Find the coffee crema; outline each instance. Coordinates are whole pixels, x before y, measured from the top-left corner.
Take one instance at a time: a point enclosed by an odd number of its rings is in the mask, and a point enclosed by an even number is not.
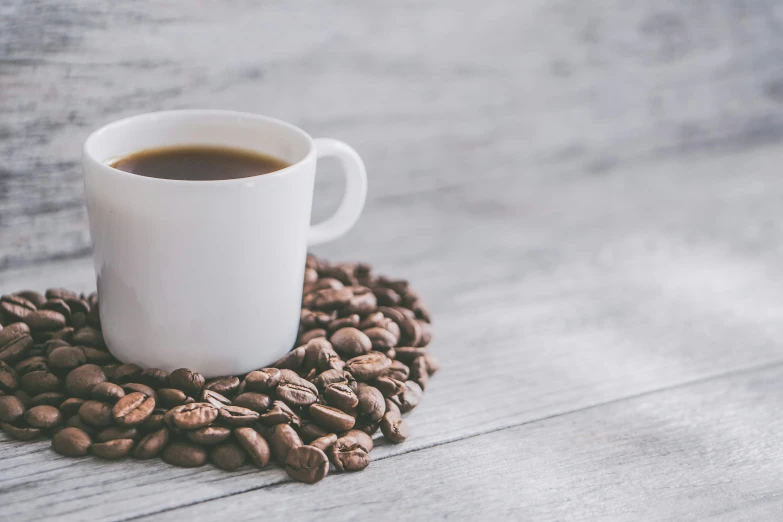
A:
[[[130,173],[152,178],[189,181],[208,181],[246,178],[270,173],[289,167],[288,163],[268,155],[252,151],[228,147],[195,145],[158,148],[142,150],[109,163],[111,167]]]

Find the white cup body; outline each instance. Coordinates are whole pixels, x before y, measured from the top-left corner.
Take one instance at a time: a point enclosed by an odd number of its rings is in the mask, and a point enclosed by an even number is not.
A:
[[[313,141],[304,131],[281,121],[256,115],[223,111],[190,110],[153,113],[120,120],[94,132],[84,144],[83,165],[95,269],[97,274],[102,330],[109,349],[119,360],[170,371],[186,365],[208,377],[242,373],[271,363],[292,347],[297,337],[317,155]],[[276,172],[255,177],[215,181],[183,181],[149,178],[116,170],[108,166],[111,161],[141,150],[178,145],[218,145],[257,151],[283,160],[292,166]]]

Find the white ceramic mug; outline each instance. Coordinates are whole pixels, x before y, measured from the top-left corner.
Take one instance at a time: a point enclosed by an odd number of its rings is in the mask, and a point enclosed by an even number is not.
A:
[[[335,239],[351,229],[364,207],[367,185],[365,166],[356,152],[346,144],[332,139],[315,139],[291,124],[258,115],[227,111],[185,110],[144,114],[114,122],[94,132],[85,142],[82,160],[103,334],[110,351],[120,360],[169,371],[186,366],[209,377],[247,372],[273,362],[293,346],[297,338],[307,246]],[[211,181],[186,181],[151,178],[121,171],[108,166],[115,159],[146,149],[181,145],[226,146],[260,152],[284,160],[290,167],[256,177]],[[309,226],[317,157],[332,156],[340,160],[346,177],[346,190],[337,212],[323,223]]]

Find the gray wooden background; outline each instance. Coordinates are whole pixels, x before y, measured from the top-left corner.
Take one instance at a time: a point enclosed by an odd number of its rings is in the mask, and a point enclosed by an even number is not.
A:
[[[387,274],[409,278],[431,306],[435,320],[435,351],[444,365],[410,419],[412,436],[404,445],[378,447],[373,464],[363,473],[331,476],[314,488],[293,483],[280,470],[224,472],[208,467],[192,471],[153,462],[110,463],[59,458],[43,443],[15,443],[0,435],[0,520],[82,520],[323,519],[779,520],[783,511],[783,222],[780,218],[783,195],[783,4],[773,0],[279,1],[60,1],[0,0],[0,291],[67,285],[88,291],[94,284],[78,160],[81,142],[94,127],[126,115],[166,108],[205,107],[254,111],[292,121],[316,136],[338,137],[354,145],[366,160],[371,182],[365,216],[348,236],[316,251],[334,260],[367,260]],[[318,183],[316,216],[327,215],[342,191],[332,165],[325,165]]]

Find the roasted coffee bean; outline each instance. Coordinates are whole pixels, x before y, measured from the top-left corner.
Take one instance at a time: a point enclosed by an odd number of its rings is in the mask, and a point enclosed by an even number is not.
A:
[[[132,451],[135,444],[135,441],[131,439],[116,439],[105,442],[97,443],[93,443],[90,449],[92,454],[100,458],[110,460],[115,460],[120,459],[126,456]]]
[[[402,329],[402,323],[406,320],[406,316],[394,307],[388,306],[379,306],[377,310],[385,316],[393,321]]]
[[[363,330],[368,329],[374,327],[380,327],[385,317],[381,312],[376,311],[365,316],[360,323],[358,329]]]
[[[67,323],[71,317],[71,309],[65,301],[61,299],[52,299],[47,301],[38,308],[40,309],[47,310],[51,310],[60,313],[65,319]]]
[[[351,387],[347,383],[337,382],[329,385],[324,388],[323,393],[324,398],[329,405],[344,411],[354,408],[358,405],[358,398]]]
[[[88,314],[86,319],[87,325],[93,328],[97,329],[101,329],[100,321],[99,304],[96,302],[95,304],[91,304],[91,308]]]
[[[155,399],[156,404],[158,400],[157,392],[150,387],[136,382],[124,383],[126,384],[121,385],[122,389],[125,391],[126,395],[135,392],[143,393],[144,394]]]
[[[391,360],[381,353],[377,352],[370,352],[370,353],[352,358],[346,364],[345,370],[349,372],[359,381],[367,381],[375,378],[381,375],[391,364]]]
[[[143,430],[147,432],[155,431],[159,430],[165,426],[164,417],[167,410],[160,409],[156,409],[144,422],[140,427]]]
[[[63,421],[62,415],[56,407],[44,405],[35,406],[25,412],[24,418],[28,425],[34,428],[47,429],[60,425]]]
[[[157,368],[148,368],[143,370],[137,381],[154,389],[164,388],[169,385],[169,378],[166,372]]]
[[[324,311],[331,311],[346,307],[350,303],[353,296],[353,289],[344,287],[342,288],[326,288],[312,292],[304,296],[303,301],[303,305],[308,308]]]
[[[384,276],[380,276],[377,280],[377,285],[381,287],[390,288],[396,292],[401,295],[406,295],[409,291],[409,285],[408,281],[401,279],[391,279]]]
[[[338,330],[332,334],[330,341],[335,351],[343,357],[349,358],[368,353],[372,347],[371,339],[364,332],[352,327],[347,327]]]
[[[9,364],[13,364],[25,358],[27,354],[34,344],[33,338],[29,335],[25,334],[20,336],[15,337],[4,345],[0,347],[0,360]]]
[[[385,328],[379,327],[373,327],[363,331],[371,341],[372,347],[375,350],[383,350],[397,346],[398,341],[398,337]]]
[[[369,382],[370,384],[378,389],[384,397],[392,397],[401,394],[405,389],[404,381],[399,380],[389,377],[381,376]]]
[[[87,346],[101,350],[105,350],[106,346],[101,332],[94,328],[88,326],[80,328],[73,333],[72,341],[74,345]]]
[[[35,371],[23,375],[20,380],[20,385],[23,390],[32,396],[42,393],[58,391],[61,384],[60,379],[55,375],[46,371]]]
[[[103,442],[120,439],[131,439],[136,440],[139,436],[139,432],[136,427],[132,427],[110,426],[100,431],[96,436],[96,440],[99,442]]]
[[[399,340],[401,336],[401,331],[399,326],[392,320],[388,318],[384,317],[377,326],[386,330],[394,336],[397,340],[397,344],[399,344]]]
[[[240,380],[235,376],[225,376],[207,381],[205,385],[205,389],[216,392],[226,397],[233,397],[236,393],[240,385]]]
[[[309,267],[305,269],[304,278],[304,284],[306,285],[310,283],[312,283],[318,280],[318,274],[316,270]]]
[[[140,440],[135,449],[133,454],[136,459],[148,459],[158,456],[163,450],[169,442],[169,433],[167,428],[163,427],[151,433],[150,433]]]
[[[408,366],[398,360],[392,360],[390,367],[385,370],[382,374],[383,377],[387,377],[404,382],[408,379],[410,371]]]
[[[29,313],[24,316],[23,321],[30,327],[31,331],[51,331],[58,330],[65,327],[67,323],[65,316],[57,311],[45,309],[43,310],[37,310]]]
[[[207,460],[207,453],[205,449],[193,443],[182,441],[175,441],[167,445],[163,451],[162,456],[164,461],[172,465],[189,468],[192,467],[199,467],[205,464]]]
[[[335,383],[347,383],[343,371],[334,369],[323,372],[313,379],[313,383],[319,391],[323,392],[328,385]]]
[[[402,362],[406,364],[411,364],[417,357],[422,356],[427,354],[427,349],[419,347],[396,347],[397,355],[397,359]]]
[[[271,398],[267,395],[260,393],[250,392],[246,392],[234,398],[233,405],[249,409],[260,414],[268,411],[271,405]]]
[[[289,476],[298,481],[310,484],[318,482],[327,476],[329,469],[329,460],[325,453],[320,449],[310,446],[300,446],[290,450],[287,455],[285,463],[285,468]]]
[[[85,364],[70,371],[67,375],[65,381],[65,387],[67,392],[72,396],[86,399],[90,397],[90,393],[93,387],[98,384],[106,381],[105,375],[99,366],[92,364]]]
[[[89,434],[82,430],[74,427],[66,427],[54,435],[52,439],[52,449],[58,454],[69,457],[78,457],[87,455],[90,449],[92,442]]]
[[[355,314],[362,316],[364,316],[374,311],[377,307],[377,301],[375,296],[369,288],[363,287],[352,287],[353,293],[354,294],[347,305],[339,311],[340,315]]]
[[[10,394],[17,390],[19,385],[19,380],[17,372],[6,363],[0,360],[0,391]]]
[[[398,411],[387,411],[383,417],[380,424],[380,428],[385,438],[392,443],[400,443],[407,439],[409,433],[407,424],[402,418]]]
[[[326,329],[328,336],[339,330],[343,328],[357,328],[360,323],[360,316],[357,314],[351,314],[344,317],[334,320],[330,322]]]
[[[297,338],[296,345],[305,345],[314,339],[321,338],[325,338],[326,334],[326,330],[322,328],[316,328],[303,333]]]
[[[115,372],[113,377],[113,381],[119,384],[124,384],[132,382],[137,382],[143,371],[143,368],[136,364],[130,363],[126,363],[118,367]]]
[[[377,287],[373,289],[378,305],[385,306],[394,306],[399,304],[402,300],[399,294],[390,288],[381,287]]]
[[[345,431],[351,429],[357,420],[352,416],[336,408],[324,405],[316,404],[311,404],[309,408],[310,416],[314,422],[329,430],[336,431]]]
[[[42,433],[41,429],[24,427],[18,427],[8,423],[0,422],[0,428],[8,434],[13,439],[21,441],[29,441],[38,438]]]
[[[315,385],[293,374],[293,375],[282,378],[275,391],[277,398],[284,401],[291,406],[307,406],[317,401],[318,390]]]
[[[75,312],[71,314],[70,322],[71,326],[76,329],[81,328],[86,325],[86,314],[81,312]]]
[[[428,374],[431,376],[437,372],[440,368],[440,364],[438,360],[434,355],[428,353],[423,355],[426,365]]]
[[[415,313],[411,310],[408,309],[401,306],[392,307],[406,318],[412,319],[416,319]]]
[[[92,400],[88,400],[79,408],[79,416],[84,422],[94,427],[100,428],[109,427],[112,423],[112,405],[104,402]]]
[[[230,428],[222,426],[206,426],[186,433],[187,438],[198,444],[205,445],[213,445],[218,444],[228,439],[232,432]]]
[[[98,430],[94,427],[84,422],[81,417],[77,414],[70,417],[66,422],[66,427],[74,427],[86,432],[92,436],[96,434]]]
[[[93,387],[90,393],[92,399],[113,404],[125,396],[125,392],[119,385],[108,382],[102,382]]]
[[[228,405],[223,407],[219,411],[220,417],[223,422],[232,426],[249,426],[256,423],[259,419],[259,413],[249,409],[237,406]]]
[[[123,364],[119,363],[111,363],[107,364],[100,365],[108,381],[111,382],[113,379],[117,370]]]
[[[429,345],[432,339],[432,330],[431,325],[427,322],[420,320],[419,323],[422,331],[422,335],[420,340],[417,346],[422,347]]]
[[[329,456],[332,463],[338,471],[359,471],[364,469],[370,464],[370,452],[373,448],[372,439],[364,433],[353,430],[338,438],[329,450]]]
[[[324,338],[317,338],[310,341],[302,347],[305,351],[302,366],[298,371],[308,371],[318,367],[318,363],[320,356],[323,351],[333,351],[331,344]]]
[[[234,430],[234,435],[238,442],[247,453],[255,466],[259,468],[263,468],[269,463],[270,457],[270,448],[266,440],[256,431],[252,428],[248,427],[239,427]]]
[[[285,463],[288,452],[292,449],[303,445],[301,439],[293,427],[287,424],[277,424],[270,430],[270,434],[267,440],[269,444],[272,454],[277,462],[282,465]]]
[[[53,331],[33,331],[31,335],[38,342],[46,342],[52,340],[64,340],[70,344],[72,341],[74,330],[72,327],[66,327]]]
[[[72,298],[70,299],[66,299],[65,301],[70,309],[71,314],[76,313],[88,313],[90,309],[90,305],[85,299],[79,298]]]
[[[210,453],[210,459],[215,466],[221,469],[229,471],[233,471],[239,468],[245,463],[247,456],[246,452],[237,443],[229,441],[220,444],[213,449]]]
[[[427,368],[427,364],[424,356],[419,356],[410,364],[410,379],[418,384],[422,390],[425,390],[429,379],[429,374]]]
[[[250,391],[264,392],[272,389],[276,387],[280,381],[281,373],[279,369],[275,368],[264,368],[264,369],[253,371],[247,374],[244,380],[246,389]]]
[[[176,427],[185,430],[194,430],[211,424],[218,416],[219,410],[208,403],[192,403],[178,406],[170,410],[166,415],[170,416],[171,420]]]
[[[59,346],[61,347],[54,348],[48,356],[48,364],[54,369],[66,371],[69,371],[86,363],[87,359],[83,349],[81,347],[65,346]]]
[[[26,408],[32,407],[32,397],[28,394],[22,390],[18,390],[13,393],[13,395],[23,402]]]
[[[170,374],[169,379],[172,387],[181,390],[191,397],[198,397],[205,383],[204,377],[200,374],[185,368],[182,368],[175,370]]]
[[[217,408],[221,408],[227,405],[232,404],[232,401],[223,395],[215,391],[211,390],[205,388],[201,394],[201,402],[206,402],[211,404]]]
[[[36,306],[28,300],[22,297],[15,295],[4,295],[0,297],[0,312],[4,313],[6,317],[13,321],[21,321],[29,314],[36,310]]]
[[[427,308],[426,308],[418,301],[414,306],[414,310],[416,317],[428,325],[431,323],[431,315]],[[429,341],[428,341],[422,345],[427,345]]]
[[[273,364],[273,366],[282,369],[291,369],[295,370],[301,368],[305,355],[305,349],[302,345],[289,352],[284,356]]]
[[[330,344],[328,348],[324,346],[318,354],[318,359],[316,365],[317,370],[320,372],[324,372],[330,370],[337,370],[342,371],[345,365],[345,361],[332,349]],[[323,342],[328,342],[324,338]]]
[[[65,300],[74,299],[78,299],[79,297],[77,293],[73,291],[63,288],[51,288],[46,290],[45,297],[48,299],[60,299]]]
[[[357,423],[354,429],[365,433],[370,436],[379,430],[381,421],[362,421]]]
[[[415,319],[405,318],[402,323],[398,323],[401,331],[401,341],[407,346],[415,347],[421,342],[422,336],[422,329],[419,321]]]
[[[134,392],[126,395],[119,400],[113,407],[112,413],[115,423],[121,426],[135,426],[144,422],[152,413],[155,407],[155,402],[154,398],[143,393],[138,392]]]
[[[30,329],[24,322],[15,322],[7,325],[0,330],[0,350],[9,343],[23,336],[30,334]]]
[[[7,395],[5,396],[0,396],[0,422],[11,423],[17,423],[24,416],[26,409],[21,400],[12,395]]]
[[[322,437],[326,436],[330,433],[327,430],[316,424],[308,420],[309,421],[303,421],[301,427],[299,431],[301,437],[306,443],[310,443],[315,440]]]
[[[385,403],[384,398],[379,390],[366,384],[360,383],[358,389],[357,395],[359,400],[357,407],[357,411],[359,415],[358,420],[364,423],[371,423],[380,421],[385,411]]]
[[[67,398],[59,407],[60,411],[67,417],[78,414],[78,410],[85,401],[84,399],[74,398]]]
[[[23,298],[27,300],[37,307],[41,307],[46,301],[46,297],[42,294],[38,292],[30,290],[22,290],[24,291],[17,292],[16,295]]]
[[[114,358],[109,352],[95,348],[86,346],[82,347],[88,363],[95,364],[107,364],[113,362]]]
[[[31,400],[31,406],[37,406],[44,405],[49,406],[58,407],[65,401],[66,397],[62,393],[56,392],[45,392],[34,396]]]
[[[423,392],[420,386],[416,382],[410,381],[405,381],[406,389],[403,393],[399,395],[400,403],[400,409],[402,413],[406,413],[412,410],[419,404]]]
[[[172,408],[184,404],[188,396],[183,391],[172,388],[161,388],[157,390],[158,399],[161,405],[166,408]]]
[[[330,433],[316,439],[309,443],[310,446],[317,448],[325,452],[334,445],[338,438],[338,436],[334,433]]]
[[[319,268],[319,275],[325,279],[335,279],[346,286],[352,286],[355,282],[355,278],[353,274],[354,267],[347,264],[343,264],[339,265],[331,266],[324,265]]]

